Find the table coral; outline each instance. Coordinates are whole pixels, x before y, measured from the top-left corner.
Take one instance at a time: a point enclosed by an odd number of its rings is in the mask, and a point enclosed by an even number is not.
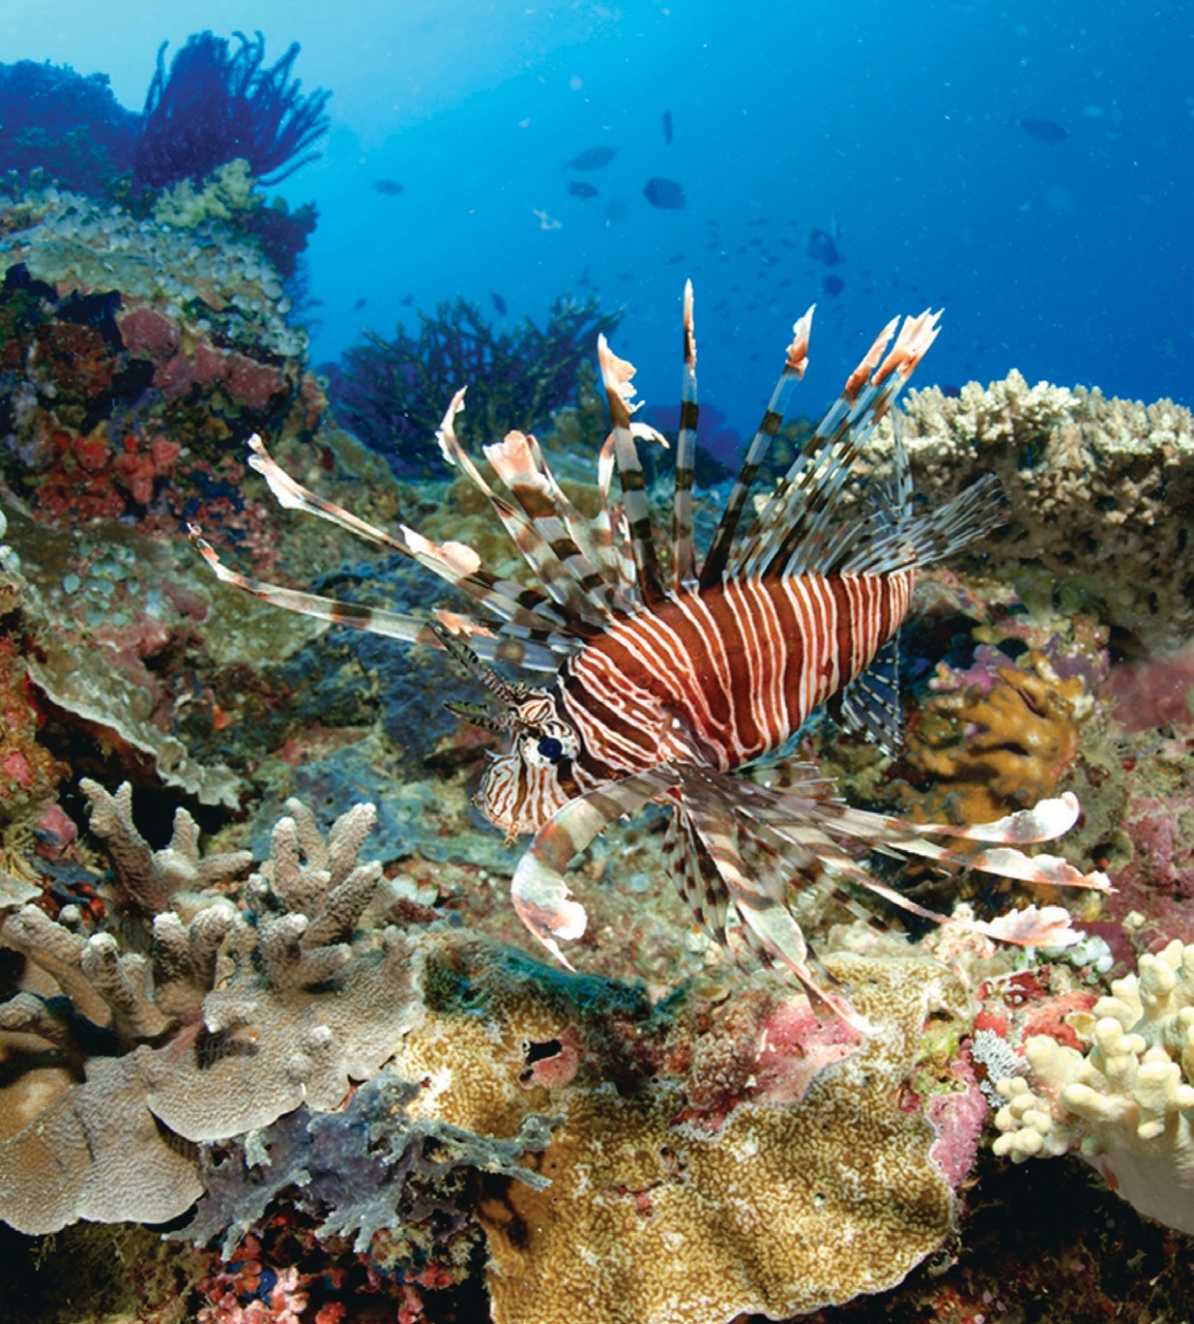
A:
[[[997,473],[1013,511],[1009,531],[989,538],[975,549],[1000,576],[1018,581],[1025,590],[1095,603],[1123,644],[1144,652],[1171,647],[1194,633],[1194,607],[1188,587],[1186,514],[1194,503],[1194,419],[1188,409],[1165,399],[1149,405],[1113,398],[1079,386],[1069,389],[1042,382],[1032,387],[1015,370],[1002,382],[965,384],[956,398],[934,388],[911,391],[905,399],[903,436],[912,464],[916,489],[935,503],[949,498],[980,474]],[[883,444],[890,445],[890,424],[885,424]]]
[[[1137,974],[1112,982],[1112,995],[1096,1002],[1091,1012],[1069,1018],[1085,1049],[1079,1051],[1048,1035],[1031,1036],[1024,1045],[1032,1083],[1017,1074],[996,1083],[1005,1104],[995,1118],[1000,1133],[994,1151],[1020,1161],[1036,1155],[1053,1156],[1075,1149],[1101,1173],[1109,1186],[1141,1212],[1181,1231],[1194,1233],[1194,946],[1174,941],[1159,954],[1140,957]]]

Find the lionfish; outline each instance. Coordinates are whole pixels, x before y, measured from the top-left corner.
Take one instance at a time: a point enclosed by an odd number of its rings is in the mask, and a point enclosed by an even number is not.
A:
[[[656,801],[672,811],[661,851],[667,868],[698,923],[724,949],[740,948],[792,972],[816,1004],[862,1028],[860,1019],[816,961],[789,906],[790,889],[822,881],[853,914],[873,918],[840,884],[848,882],[918,916],[1027,945],[1076,941],[1064,908],[1032,906],[985,922],[934,913],[872,875],[854,858],[863,848],[1043,884],[1109,889],[1105,875],[1081,872],[1059,857],[1023,854],[1017,846],[1055,839],[1076,822],[1079,804],[1069,793],[982,825],[918,824],[848,806],[815,774],[779,789],[742,775],[755,764],[783,753],[814,710],[836,696],[842,722],[892,752],[900,742],[896,642],[919,568],[957,551],[1003,522],[1002,494],[993,475],[981,479],[936,511],[915,513],[907,459],[897,435],[890,476],[842,500],[870,437],[938,333],[939,312],[890,321],[848,378],[842,392],[765,499],[751,503],[750,491],[806,365],[813,307],[796,322],[781,375],[702,559],[695,550],[693,494],[698,410],[692,283],[684,293],[682,405],[674,471],[670,557],[656,543],[637,441],[668,442],[652,428],[634,420],[634,368],[598,337],[597,352],[613,427],[597,459],[601,512],[589,519],[565,496],[534,437],[514,431],[482,451],[506,492],[495,491],[456,438],[465,389],[455,394],[437,435],[443,456],[485,495],[533,574],[532,585],[489,572],[476,550],[452,540],[438,545],[405,525],[395,537],[306,489],[284,472],[254,435],[250,461],[283,506],[306,511],[432,570],[475,603],[475,616],[440,608],[423,618],[350,604],[253,580],[227,568],[193,525],[191,539],[220,578],[281,607],[450,652],[501,705],[449,704],[458,716],[511,739],[485,770],[476,804],[507,835],[535,834],[512,879],[512,902],[529,931],[567,967],[559,942],[581,937],[587,916],[564,880],[569,863],[615,820]],[[495,661],[554,676],[545,687],[507,680],[489,665]],[[620,477],[621,501],[610,498],[614,469]]]

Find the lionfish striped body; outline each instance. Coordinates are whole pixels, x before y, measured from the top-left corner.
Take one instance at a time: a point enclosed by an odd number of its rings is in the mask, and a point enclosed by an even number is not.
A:
[[[936,314],[906,320],[888,353],[897,318],[876,340],[792,466],[756,511],[749,492],[806,363],[812,308],[796,323],[785,366],[703,560],[693,546],[692,494],[697,410],[691,285],[685,290],[683,403],[676,460],[669,576],[665,577],[654,538],[637,441],[664,438],[633,419],[632,368],[599,339],[598,353],[614,428],[597,462],[603,509],[594,520],[582,516],[560,489],[534,438],[516,432],[483,450],[507,491],[495,491],[460,446],[453,426],[465,392],[456,395],[438,433],[442,453],[483,491],[539,581],[531,587],[492,575],[467,545],[433,543],[405,526],[397,539],[304,489],[278,467],[255,437],[251,461],[283,504],[307,510],[429,567],[475,602],[478,617],[438,609],[430,620],[362,608],[248,579],[226,568],[194,528],[194,542],[221,578],[287,608],[449,650],[503,706],[451,705],[462,717],[514,738],[485,773],[477,804],[507,834],[535,834],[514,875],[512,900],[530,931],[565,965],[558,941],[580,937],[587,919],[563,878],[571,859],[616,819],[654,800],[673,810],[663,850],[669,871],[702,927],[725,946],[732,927],[762,961],[785,965],[820,1004],[858,1025],[848,1001],[825,986],[787,902],[791,886],[826,879],[854,913],[865,913],[837,884],[851,882],[919,915],[1023,944],[1072,941],[1065,910],[1033,907],[982,923],[934,914],[869,875],[840,843],[845,839],[892,854],[981,869],[1030,882],[1107,888],[1107,880],[1048,855],[1026,856],[1015,846],[1052,839],[1068,829],[1079,811],[1071,795],[978,827],[918,824],[850,808],[813,775],[782,791],[734,775],[749,764],[781,751],[817,707],[838,695],[843,721],[890,749],[900,742],[895,642],[920,566],[951,553],[1002,521],[998,484],[982,479],[935,513],[914,515],[905,458],[898,442],[891,481],[873,486],[870,506],[843,513],[845,485],[872,431],[936,336]],[[496,660],[556,676],[544,689],[508,681],[488,666]],[[622,502],[609,497],[614,467],[621,478]]]

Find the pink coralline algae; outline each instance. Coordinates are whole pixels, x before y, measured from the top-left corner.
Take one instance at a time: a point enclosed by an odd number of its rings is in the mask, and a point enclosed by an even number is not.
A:
[[[118,317],[117,321],[125,346],[134,358],[146,358],[154,364],[153,382],[169,400],[181,399],[196,385],[206,388],[221,384],[233,400],[257,411],[265,411],[276,396],[287,387],[284,376],[278,367],[255,360],[235,350],[224,350],[186,331],[172,318],[150,305],[130,309]]]

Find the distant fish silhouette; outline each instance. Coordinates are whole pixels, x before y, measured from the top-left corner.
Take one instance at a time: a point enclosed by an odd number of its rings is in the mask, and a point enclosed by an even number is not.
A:
[[[647,200],[651,205],[660,209],[670,210],[681,209],[687,204],[683,187],[678,181],[658,177],[650,178],[642,191]]]
[[[413,295],[407,295],[400,298],[398,302],[401,306],[408,307],[413,306]]]
[[[663,130],[666,144],[670,146],[673,141],[674,132],[673,127],[673,122],[670,110],[665,110],[663,117]]]
[[[368,301],[366,297],[359,297],[352,306],[351,312],[355,312],[359,311],[365,307]]]
[[[566,164],[566,168],[570,168],[587,171],[594,171],[608,166],[615,159],[617,148],[605,146],[599,146],[585,150],[569,160]]]
[[[1067,130],[1057,122],[1046,119],[1021,119],[1017,121],[1023,130],[1039,141],[1051,145],[1059,145],[1068,139],[1069,135]]]
[[[809,257],[827,266],[835,265],[842,260],[841,255],[832,236],[827,231],[820,229],[814,229],[810,231],[806,250]]]
[[[499,316],[505,316],[508,310],[506,301],[499,293],[491,291],[490,296],[495,309]]]
[[[580,180],[573,180],[568,183],[567,191],[572,196],[586,200],[598,196],[599,190],[594,186],[586,181]]]
[[[374,181],[373,187],[376,192],[385,196],[397,196],[404,191],[404,185],[397,181],[387,178],[383,178]]]
[[[833,297],[839,296],[845,290],[845,282],[840,276],[829,274],[823,277],[823,289],[826,294]]]

